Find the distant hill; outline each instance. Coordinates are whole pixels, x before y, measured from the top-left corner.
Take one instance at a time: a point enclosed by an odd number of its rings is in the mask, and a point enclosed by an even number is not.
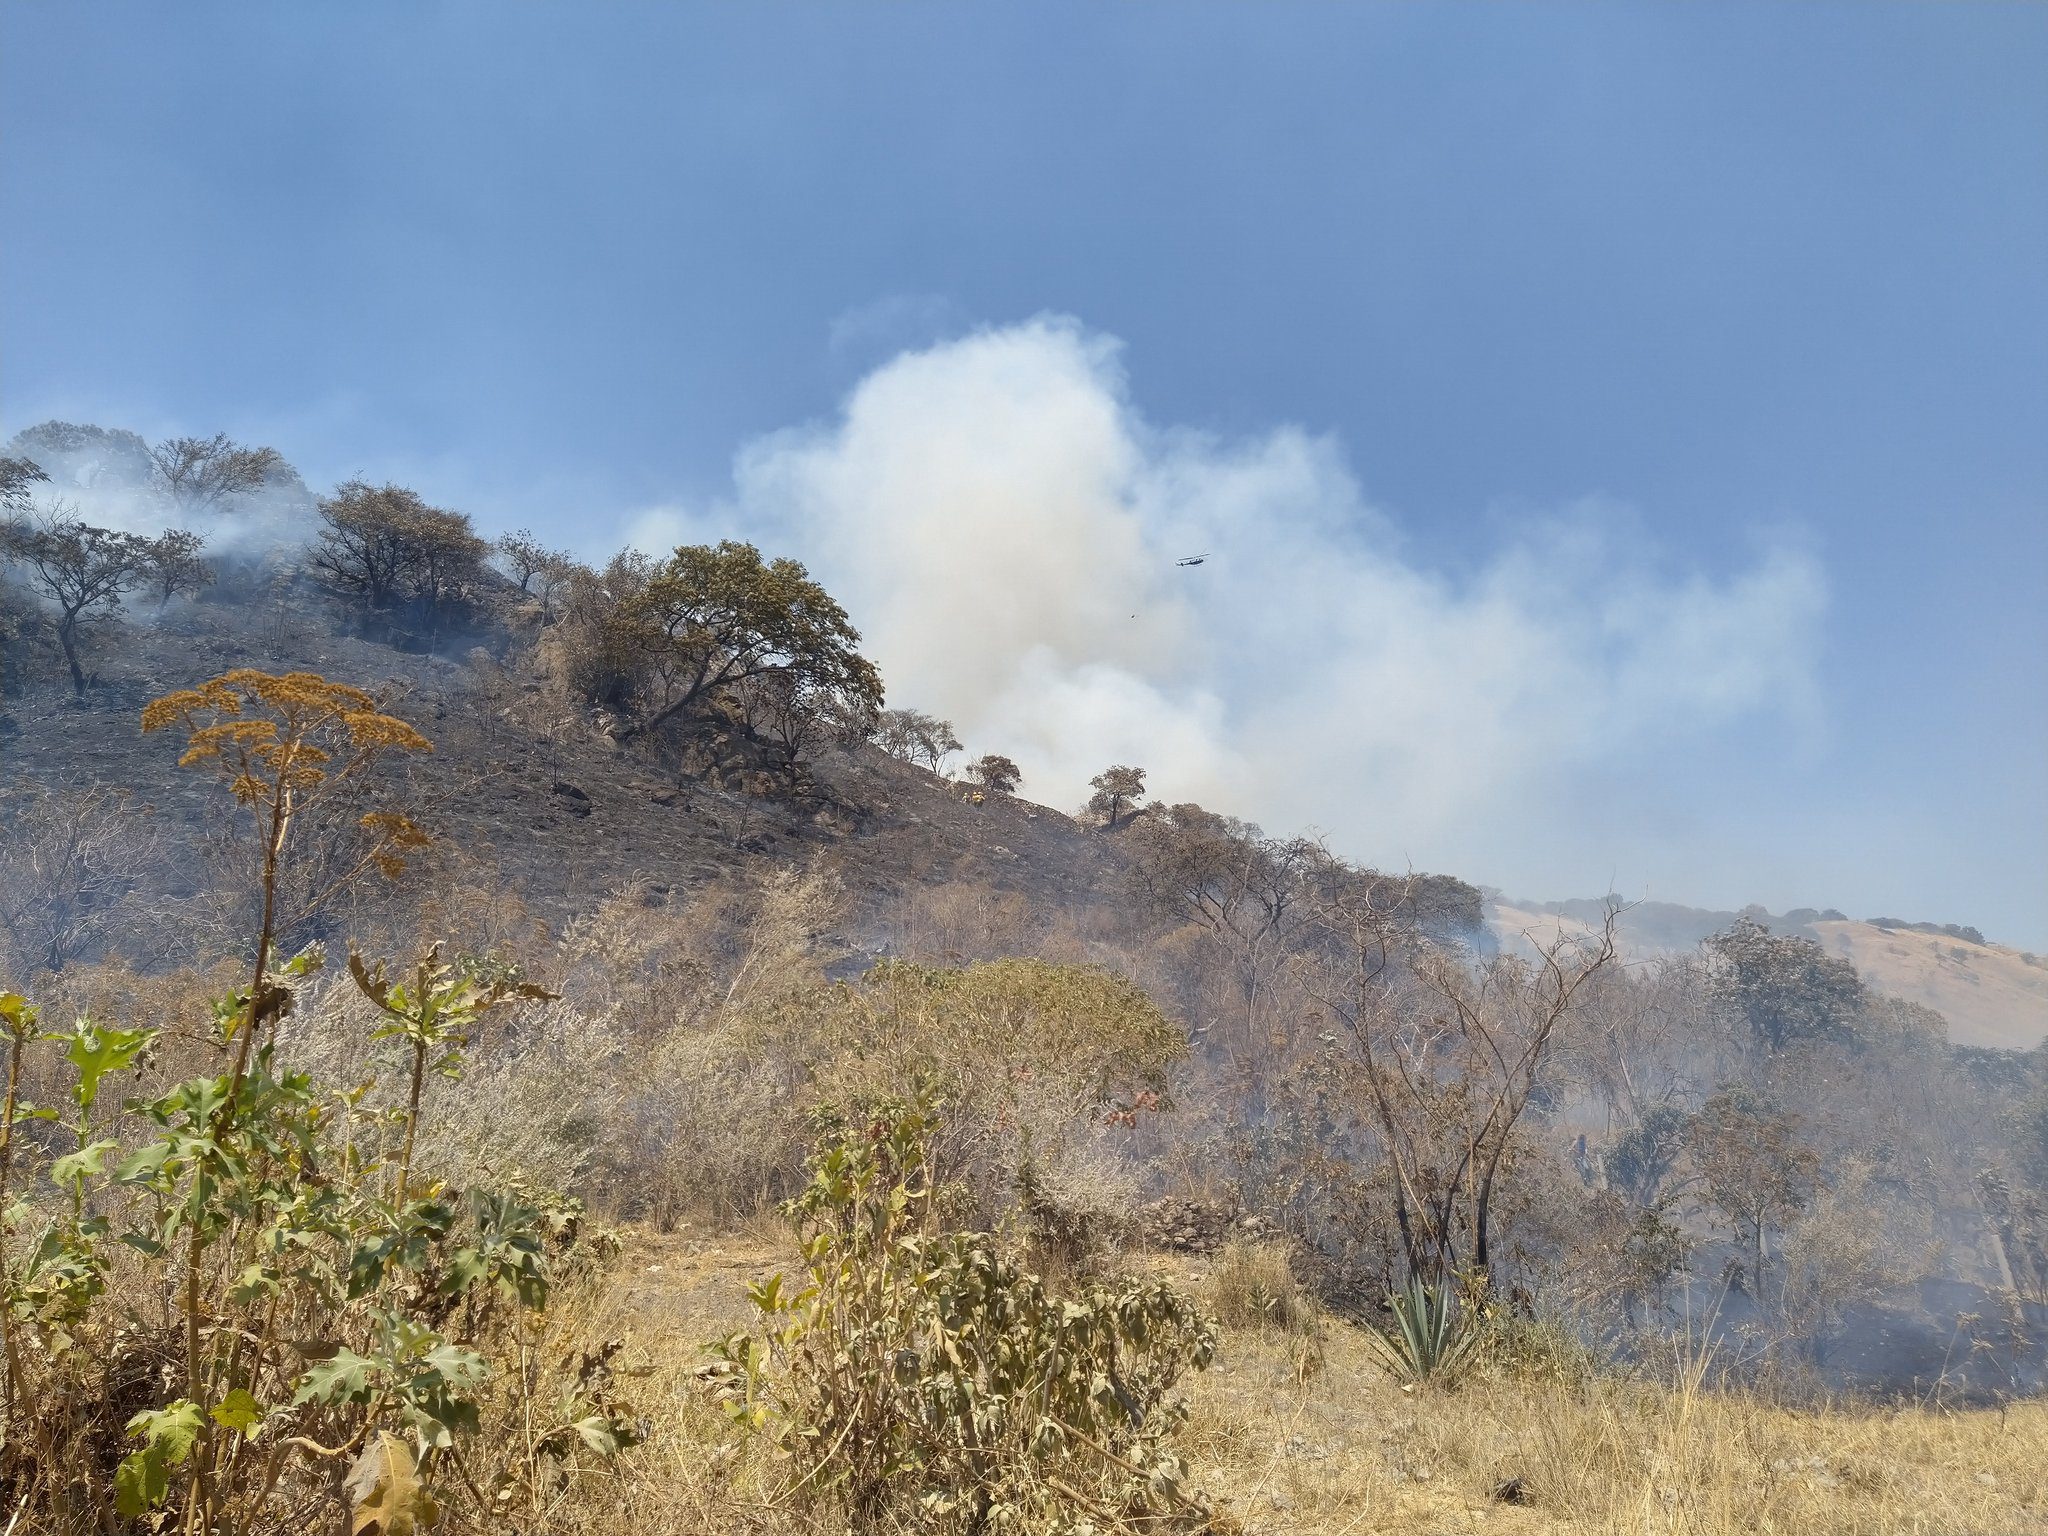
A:
[[[1958,1044],[2028,1050],[2048,1039],[2048,959],[1999,945],[1978,944],[1907,928],[1852,921],[1826,921],[1813,925],[1827,950],[1849,960],[1868,984],[1892,995],[1930,1007],[1949,1020],[1951,1039]]]
[[[1870,987],[1935,1010],[1948,1021],[1951,1041],[1960,1045],[2029,1051],[2048,1040],[2048,958],[1962,936],[1974,931],[1890,920],[1858,921],[1832,911],[1799,910],[1780,916],[1755,907],[1740,913],[1648,901],[1627,909],[1617,927],[1623,954],[1640,959],[1687,950],[1746,914],[1766,923],[1776,931],[1811,936],[1834,955],[1848,959]],[[1489,905],[1489,923],[1504,944],[1546,943],[1562,934],[1591,932],[1604,907],[1596,898],[1551,903],[1502,898]]]

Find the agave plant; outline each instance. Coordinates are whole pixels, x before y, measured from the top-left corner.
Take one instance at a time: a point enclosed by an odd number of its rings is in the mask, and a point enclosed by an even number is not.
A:
[[[1479,1344],[1480,1332],[1471,1317],[1458,1307],[1452,1289],[1427,1283],[1418,1275],[1411,1275],[1402,1291],[1387,1298],[1394,1318],[1393,1326],[1367,1329],[1366,1343],[1379,1362],[1409,1385],[1446,1381],[1469,1360]]]

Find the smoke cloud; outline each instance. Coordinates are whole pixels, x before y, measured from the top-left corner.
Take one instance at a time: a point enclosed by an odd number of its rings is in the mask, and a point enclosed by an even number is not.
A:
[[[1397,525],[1367,501],[1335,442],[1286,427],[1236,442],[1147,422],[1133,405],[1115,339],[1051,316],[902,353],[857,384],[836,421],[768,436],[740,453],[734,502],[701,519],[663,508],[641,516],[631,534],[644,548],[733,531],[803,557],[852,612],[893,700],[951,718],[972,751],[1005,751],[1022,765],[1030,797],[1063,807],[1085,799],[1087,778],[1112,761],[1144,765],[1159,796],[1197,799],[1285,830],[1316,828],[1356,853],[1397,833],[1401,851],[1450,857],[1479,844],[1472,834],[1539,811],[1535,799],[1574,768],[1685,744],[1749,714],[1804,715],[1826,588],[1814,561],[1790,549],[1772,549],[1732,577],[1670,572],[1596,509],[1525,521],[1469,574],[1447,575],[1407,555]]]
[[[316,500],[295,469],[281,463],[261,485],[208,506],[179,505],[155,485],[147,442],[128,430],[48,423],[20,432],[0,447],[0,453],[33,461],[49,478],[29,488],[42,510],[59,510],[88,524],[155,537],[176,526],[204,537],[204,556],[213,561],[257,561],[269,556],[294,554],[312,540],[317,527]]]

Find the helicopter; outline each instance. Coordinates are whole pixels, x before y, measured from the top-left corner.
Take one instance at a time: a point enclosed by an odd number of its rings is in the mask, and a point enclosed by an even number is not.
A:
[[[1208,557],[1208,552],[1193,556],[1178,558],[1175,563],[1177,567],[1190,567],[1202,565]]]

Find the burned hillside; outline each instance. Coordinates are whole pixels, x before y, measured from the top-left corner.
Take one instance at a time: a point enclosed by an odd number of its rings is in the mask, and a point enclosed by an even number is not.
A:
[[[2048,1303],[2048,1053],[1961,1049],[1937,1012],[1877,989],[1824,940],[1836,915],[1639,913],[1638,927],[1678,940],[1624,954],[1627,910],[1562,904],[1502,944],[1480,889],[1454,877],[1357,868],[1320,842],[1148,795],[1145,765],[1107,764],[1087,806],[1037,806],[1014,764],[886,692],[847,616],[796,559],[732,542],[584,565],[519,533],[495,540],[401,487],[354,481],[314,498],[276,456],[216,439],[158,445],[54,427],[16,439],[4,595],[0,896],[10,989],[54,1008],[195,993],[262,929],[278,955],[429,953],[551,996],[504,993],[505,1027],[482,1033],[449,1113],[482,1142],[435,1156],[496,1158],[629,1222],[731,1221],[802,1189],[806,1128],[854,1106],[943,1091],[957,1138],[960,1219],[1025,1234],[1045,1261],[1086,1271],[1161,1238],[1183,1249],[1266,1243],[1320,1307],[1369,1324],[1409,1285],[1465,1304],[1523,1343],[1549,1328],[1605,1361],[1641,1364],[1704,1317],[1731,1373],[1786,1386],[1990,1398],[2038,1391]],[[168,697],[226,729],[252,701],[346,683],[427,745],[386,757],[296,816],[265,884],[247,878],[255,792],[221,793],[189,737],[139,726]],[[338,985],[311,982],[277,1043],[332,1067],[355,1005]],[[217,495],[178,491],[172,473],[221,480]],[[493,1152],[481,1125],[516,1122],[520,1133]],[[204,512],[201,544],[163,542]]]

